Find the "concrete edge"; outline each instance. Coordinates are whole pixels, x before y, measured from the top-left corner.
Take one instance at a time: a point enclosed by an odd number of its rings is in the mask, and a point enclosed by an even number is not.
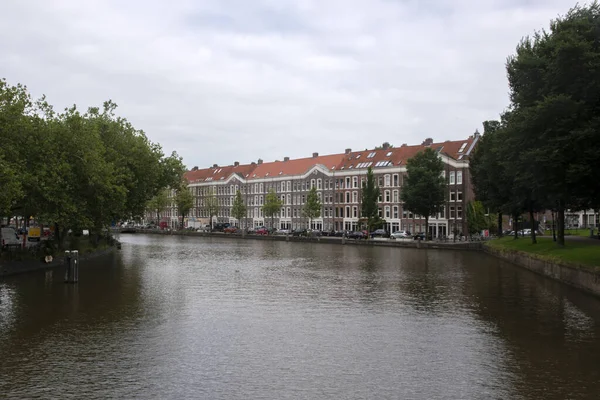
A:
[[[499,249],[488,246],[482,246],[482,251],[493,256],[547,277],[577,288],[586,292],[600,297],[600,272],[590,270],[583,266],[575,265],[571,265],[564,263],[558,263],[540,259],[523,252],[515,250]]]

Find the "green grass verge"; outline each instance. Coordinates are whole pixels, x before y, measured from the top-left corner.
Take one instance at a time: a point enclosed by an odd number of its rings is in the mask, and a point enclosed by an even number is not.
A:
[[[586,229],[580,228],[582,229],[566,229],[565,231],[565,235],[576,236],[589,237],[590,235],[590,228]],[[594,229],[594,233],[596,234],[598,230]]]
[[[600,242],[577,240],[566,241],[565,247],[562,248],[558,247],[551,237],[537,237],[538,244],[532,244],[530,237],[520,238],[516,240],[511,236],[489,241],[485,244],[496,249],[511,251],[517,251],[526,253],[536,258],[552,262],[574,264],[588,267],[592,267],[593,270],[600,271]]]

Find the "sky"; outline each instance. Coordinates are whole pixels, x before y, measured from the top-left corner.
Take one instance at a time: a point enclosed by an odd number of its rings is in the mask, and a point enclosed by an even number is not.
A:
[[[464,139],[482,127],[482,120],[497,119],[508,104],[508,87],[504,63],[521,38],[548,27],[550,20],[566,13],[577,2],[561,0],[165,0],[2,0],[0,35],[0,75],[11,84],[24,83],[35,98],[45,94],[58,111],[75,104],[83,111],[110,99],[118,105],[117,113],[145,132],[149,139],[161,144],[166,155],[177,150],[188,167],[248,163],[260,158],[266,161],[310,157],[313,153],[330,154],[375,147],[386,141],[393,145],[420,144],[427,136],[439,141]]]

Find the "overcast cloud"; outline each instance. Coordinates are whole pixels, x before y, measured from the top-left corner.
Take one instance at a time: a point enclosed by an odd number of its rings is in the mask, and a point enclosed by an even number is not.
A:
[[[173,0],[169,1],[51,0],[3,0],[0,15],[0,75],[13,84],[24,83],[35,97],[45,94],[58,110],[76,103],[82,110],[111,99],[119,105],[118,113],[146,132],[150,139],[161,144],[167,154],[176,149],[189,167],[242,162],[311,156],[314,151],[324,154],[342,152],[344,148],[363,149],[388,141],[394,145],[419,143],[428,136],[437,141],[464,138],[480,128],[483,120],[496,118],[509,102],[504,62],[522,37],[549,25],[549,21],[573,6],[574,0],[413,0]]]

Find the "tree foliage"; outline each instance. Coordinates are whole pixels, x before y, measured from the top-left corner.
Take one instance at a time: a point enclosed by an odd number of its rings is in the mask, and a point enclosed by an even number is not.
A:
[[[445,194],[446,184],[442,173],[444,169],[444,165],[435,151],[430,148],[426,148],[425,150],[418,153],[407,161],[407,175],[401,197],[406,209],[411,211],[416,214],[422,215],[425,219],[426,233],[426,237],[428,237],[428,225],[429,217],[438,213],[445,202]]]
[[[193,206],[194,199],[190,190],[187,185],[187,182],[183,181],[176,191],[175,199],[175,203],[177,207],[180,218],[181,216],[181,221],[180,225],[182,230],[184,227],[184,220]]]
[[[211,229],[212,231],[213,225],[213,217],[218,214],[219,210],[219,205],[218,200],[213,191],[204,199],[204,207],[209,217]]]
[[[310,227],[313,220],[321,216],[321,211],[322,205],[317,193],[316,187],[313,186],[308,193],[306,202],[303,207],[303,215],[308,218],[309,222],[308,226]]]
[[[101,108],[93,107],[81,113],[75,105],[57,114],[44,98],[33,100],[24,85],[10,86],[3,78],[0,82],[0,182],[2,188],[0,195],[0,216],[32,216],[46,225],[53,224],[61,231],[88,229],[93,233],[98,233],[112,221],[141,217],[147,208],[148,202],[176,177],[179,182],[185,168],[176,154],[165,158],[160,146],[148,140],[144,132],[136,129],[125,119],[115,114],[116,105],[110,101],[105,102]]]
[[[494,132],[486,132],[471,162],[476,195],[486,204],[500,212],[510,213],[514,219],[523,211],[527,211],[533,220],[535,210],[548,209],[557,211],[557,243],[564,246],[564,214],[566,209],[600,208],[600,185],[592,184],[600,181],[600,169],[595,167],[600,151],[600,103],[597,98],[600,91],[600,47],[597,42],[600,29],[600,6],[596,1],[588,6],[576,6],[563,16],[551,21],[549,31],[536,32],[533,36],[524,38],[517,46],[516,53],[508,58],[507,65],[511,104]],[[531,238],[535,243],[535,228]]]
[[[281,200],[273,189],[271,188],[265,197],[265,201],[262,207],[264,215],[271,218],[271,228],[274,228],[274,218],[275,214],[279,212],[283,204]]]
[[[372,168],[368,167],[365,183],[362,189],[361,208],[361,218],[366,220],[367,229],[370,233],[376,225],[377,226],[381,221],[379,214],[378,202],[380,194],[380,189],[376,182]]]
[[[245,219],[247,212],[247,208],[245,204],[244,203],[241,192],[238,190],[236,193],[232,207],[231,211],[231,215],[239,221],[237,222],[241,222],[244,217]]]

